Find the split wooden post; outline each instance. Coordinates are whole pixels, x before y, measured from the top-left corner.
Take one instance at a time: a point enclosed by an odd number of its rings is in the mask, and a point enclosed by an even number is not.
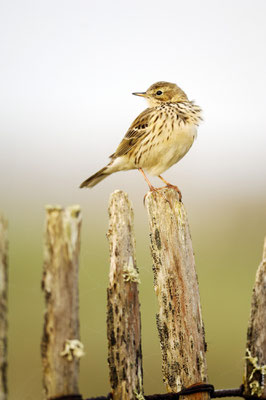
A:
[[[0,400],[6,400],[7,398],[7,336],[7,330],[8,326],[7,317],[7,307],[8,285],[8,250],[7,227],[7,222],[4,217],[0,215]]]
[[[251,396],[266,397],[266,337],[266,237],[264,243],[263,256],[262,261],[258,268],[256,275],[255,284],[253,290],[250,318],[247,334],[247,340],[244,385],[244,396]]]
[[[174,189],[162,189],[159,193],[153,192],[148,193],[145,201],[148,213],[150,230],[151,250],[153,260],[154,286],[159,305],[159,312],[157,316],[157,322],[162,354],[162,364],[163,376],[168,392],[177,392],[186,387],[201,382],[207,382],[206,346],[201,311],[199,291],[193,251],[186,211]],[[190,394],[189,399],[208,399],[209,393]]]
[[[110,254],[110,263],[109,286],[107,290],[108,304],[107,313],[108,359],[113,400],[133,400],[141,398],[143,390],[143,382],[141,338],[140,306],[138,296],[138,285],[139,281],[136,263],[135,248],[135,240],[133,234],[133,210],[126,193],[117,190],[111,195],[109,203],[109,227],[108,234]]]
[[[42,288],[45,294],[45,301],[46,305],[43,335],[41,347],[42,351],[43,376],[44,398],[49,399],[61,396],[79,395],[78,383],[79,359],[83,354],[83,348],[80,342],[78,313],[79,309],[78,296],[78,264],[80,243],[81,213],[79,206],[71,206],[66,208],[46,206],[46,218]]]

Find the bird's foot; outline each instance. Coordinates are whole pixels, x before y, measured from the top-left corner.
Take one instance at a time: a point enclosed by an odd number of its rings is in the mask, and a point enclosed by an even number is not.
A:
[[[168,183],[167,185],[162,188],[171,188],[173,189],[178,193],[179,197],[179,202],[182,202],[182,194],[179,188],[176,186]]]
[[[165,188],[171,188],[173,189],[178,193],[179,197],[179,202],[182,202],[182,196],[181,192],[177,186],[171,184],[167,181],[160,175],[157,176],[166,184]]]
[[[162,188],[155,188],[154,186],[150,185],[149,184],[150,192],[154,192],[157,193],[164,198],[164,200],[170,204],[169,200],[166,197],[161,191]],[[146,197],[148,193],[146,193],[143,200],[144,206],[145,204]]]

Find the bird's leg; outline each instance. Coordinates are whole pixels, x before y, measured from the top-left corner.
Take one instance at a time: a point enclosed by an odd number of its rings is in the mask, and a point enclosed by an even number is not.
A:
[[[149,186],[151,192],[157,192],[162,196],[163,196],[167,203],[168,202],[169,202],[164,195],[165,194],[160,193],[160,188],[155,188],[150,182],[146,176],[142,168],[139,168],[139,171],[143,174],[144,178]],[[145,195],[143,201],[145,206],[145,201],[147,194]]]
[[[139,170],[142,174],[148,185],[150,189],[150,191],[156,191],[156,189],[152,185],[146,176],[142,168],[139,168]]]
[[[166,187],[173,188],[176,192],[177,190],[177,192],[179,196],[179,200],[181,203],[182,199],[182,195],[181,192],[177,186],[171,184],[167,181],[160,175],[157,176],[166,184]]]

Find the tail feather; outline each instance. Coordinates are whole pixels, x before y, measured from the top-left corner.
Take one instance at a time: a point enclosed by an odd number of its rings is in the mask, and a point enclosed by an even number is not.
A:
[[[108,172],[108,164],[107,166],[103,168],[93,175],[81,183],[80,188],[86,187],[90,188],[94,186],[104,179],[105,178],[113,172]]]

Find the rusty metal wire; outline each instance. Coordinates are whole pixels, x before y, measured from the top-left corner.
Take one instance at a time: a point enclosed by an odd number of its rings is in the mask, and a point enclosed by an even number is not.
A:
[[[145,395],[144,398],[146,400],[178,400],[181,395],[187,395],[195,393],[205,392],[209,392],[211,398],[234,397],[240,397],[244,398],[248,400],[266,400],[266,398],[262,397],[252,396],[244,396],[244,388],[242,384],[239,388],[229,389],[223,389],[215,390],[213,385],[209,384],[199,384],[197,385],[193,385],[189,387],[184,389],[177,393],[169,393],[163,394]],[[107,396],[102,396],[83,399],[81,395],[72,395],[57,397],[48,400],[112,400],[112,396],[110,392]]]

